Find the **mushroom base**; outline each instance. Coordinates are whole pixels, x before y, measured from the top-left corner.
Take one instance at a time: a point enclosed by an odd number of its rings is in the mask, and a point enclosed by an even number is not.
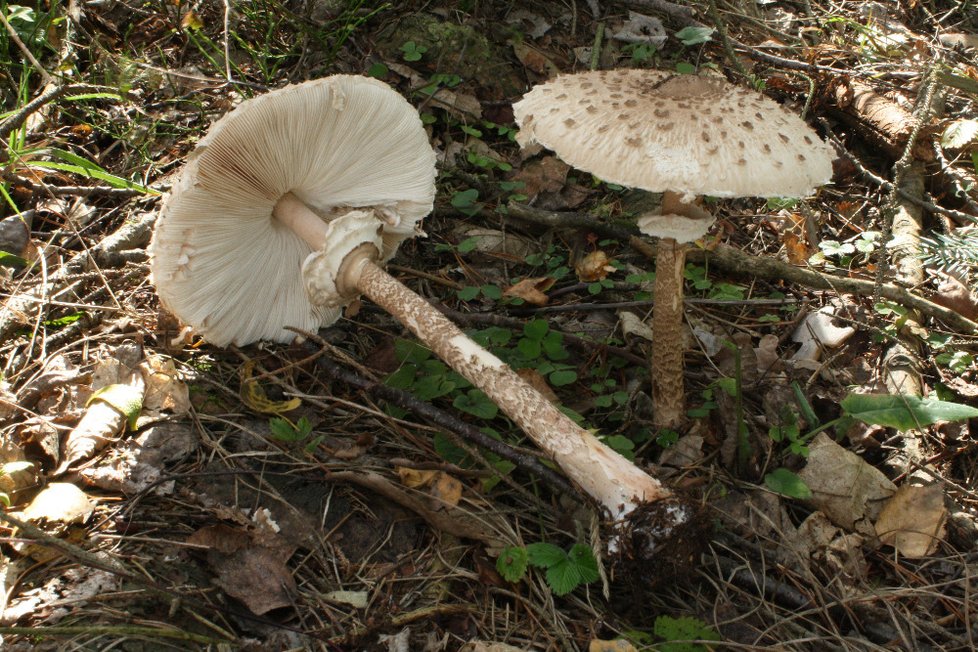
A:
[[[617,527],[618,550],[611,559],[612,580],[616,587],[623,589],[624,594],[642,594],[670,582],[687,579],[693,573],[708,542],[712,526],[706,512],[696,501],[681,495],[673,495],[667,498],[638,506]]]

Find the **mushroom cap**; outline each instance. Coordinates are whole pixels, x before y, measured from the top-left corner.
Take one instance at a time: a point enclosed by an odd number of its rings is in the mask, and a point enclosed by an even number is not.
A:
[[[389,260],[402,240],[419,232],[418,222],[432,210],[435,191],[435,157],[416,109],[389,85],[363,76],[338,75],[285,87],[246,101],[215,123],[197,146],[163,204],[149,249],[153,280],[163,305],[214,345],[245,344],[261,339],[286,342],[296,337],[285,325],[313,331],[338,319],[340,309],[311,303],[304,287],[300,269],[313,248],[272,215],[277,201],[289,191],[326,222],[355,208],[372,208],[384,215],[383,258]]]
[[[529,91],[513,108],[520,130],[517,140],[522,146],[537,142],[556,152],[565,162],[609,182],[653,192],[675,191],[685,196],[706,195],[721,197],[803,197],[831,179],[834,151],[802,119],[765,96],[715,78],[640,69],[623,69],[562,75]]]
[[[636,223],[641,233],[652,236],[663,238],[672,238],[681,244],[694,242],[705,235],[716,219],[711,215],[703,220],[680,215],[670,214],[646,214],[637,218]]]

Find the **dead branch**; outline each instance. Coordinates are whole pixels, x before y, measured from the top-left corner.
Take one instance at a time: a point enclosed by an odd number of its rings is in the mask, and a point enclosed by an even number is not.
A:
[[[710,263],[728,272],[773,281],[792,283],[811,289],[827,290],[867,297],[874,296],[876,284],[870,280],[841,277],[791,265],[769,257],[749,255],[729,245],[721,244],[710,250],[689,250],[689,261],[702,261],[708,259]],[[606,236],[627,240],[632,247],[648,258],[654,259],[655,247],[637,235],[637,228],[603,224],[598,219],[582,213],[559,213],[542,210],[511,202],[508,206],[508,214],[519,219],[554,228],[576,228],[589,229]],[[929,317],[936,319],[963,334],[978,334],[978,324],[953,311],[912,293],[906,289],[892,284],[883,284],[880,288],[880,296],[908,308],[914,309]]]
[[[538,476],[558,492],[574,498],[579,494],[566,479],[544,465],[534,456],[517,451],[503,442],[493,439],[477,428],[428,403],[418,399],[409,393],[365,378],[325,358],[321,358],[315,363],[333,377],[347,384],[367,392],[414,413],[476,445],[486,449],[526,471]]]

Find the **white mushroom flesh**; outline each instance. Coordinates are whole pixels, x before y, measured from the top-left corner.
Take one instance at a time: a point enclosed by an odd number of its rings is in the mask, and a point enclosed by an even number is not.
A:
[[[279,89],[247,101],[213,125],[192,154],[162,208],[150,248],[153,279],[163,305],[214,345],[243,344],[258,340],[289,341],[296,336],[286,325],[312,331],[331,323],[340,315],[337,309],[310,303],[298,271],[306,258],[315,248],[272,215],[279,201],[289,192],[326,222],[355,208],[378,207],[385,211],[383,258],[390,258],[401,241],[417,234],[417,222],[433,209],[435,156],[416,110],[401,95],[380,81],[364,77],[339,75]]]

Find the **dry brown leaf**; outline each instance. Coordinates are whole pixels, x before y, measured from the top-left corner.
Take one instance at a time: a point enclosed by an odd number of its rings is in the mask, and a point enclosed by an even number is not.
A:
[[[433,509],[447,509],[457,506],[461,498],[463,487],[462,483],[457,479],[445,472],[439,471],[436,475],[432,482],[429,492],[433,499]]]
[[[190,408],[189,388],[179,377],[172,359],[157,355],[151,355],[140,366],[146,385],[146,389],[143,401],[143,409],[148,412],[158,413],[165,410],[175,415],[181,415],[187,413]]]
[[[622,639],[610,640],[598,640],[596,639],[589,642],[588,652],[638,652],[632,644],[627,641]]]
[[[811,250],[799,236],[793,233],[787,232],[782,235],[782,241],[785,247],[788,260],[791,264],[798,265],[806,265],[812,254]]]
[[[215,582],[231,596],[241,601],[255,614],[261,615],[275,609],[291,606],[296,585],[291,573],[285,562],[295,552],[295,547],[276,535],[263,530],[260,543],[246,530],[222,525],[203,527],[188,538],[188,542],[208,549],[207,558],[209,564],[217,576]]]
[[[943,536],[947,513],[944,503],[944,490],[942,484],[933,484],[926,486],[917,486],[904,484],[897,491],[884,505],[875,524],[876,532],[883,544],[892,546],[903,556],[909,558],[921,558],[933,553]]]
[[[514,41],[512,46],[514,53],[519,61],[529,70],[540,75],[545,75],[549,77],[556,76],[560,71],[554,62],[542,52],[538,49],[522,41]]]
[[[932,297],[932,301],[965,317],[972,320],[978,319],[978,303],[968,287],[958,279],[952,276],[946,276],[937,288],[937,293]]]
[[[549,299],[545,293],[556,282],[552,277],[533,277],[524,279],[504,290],[503,295],[509,297],[520,298],[534,305],[541,306],[546,305]]]
[[[523,166],[512,178],[513,181],[522,181],[524,185],[521,192],[531,200],[541,193],[556,193],[561,191],[564,187],[570,168],[567,164],[552,156],[546,156],[540,159],[532,161]]]
[[[814,496],[808,502],[824,513],[832,523],[849,531],[875,535],[875,531],[871,523],[879,514],[885,501],[896,491],[895,485],[880,471],[855,454],[843,448],[824,433],[820,433],[811,443],[807,466],[798,474],[811,490]]]
[[[60,475],[73,465],[90,458],[125,431],[127,423],[134,423],[140,409],[145,383],[141,374],[137,370],[131,372],[125,382],[104,386],[90,398],[86,411],[76,426],[67,436],[64,443],[64,457],[58,468],[54,471],[54,475]]]
[[[601,250],[595,250],[587,255],[576,264],[575,269],[579,281],[588,283],[603,280],[616,269],[609,264],[609,259],[606,253]]]

